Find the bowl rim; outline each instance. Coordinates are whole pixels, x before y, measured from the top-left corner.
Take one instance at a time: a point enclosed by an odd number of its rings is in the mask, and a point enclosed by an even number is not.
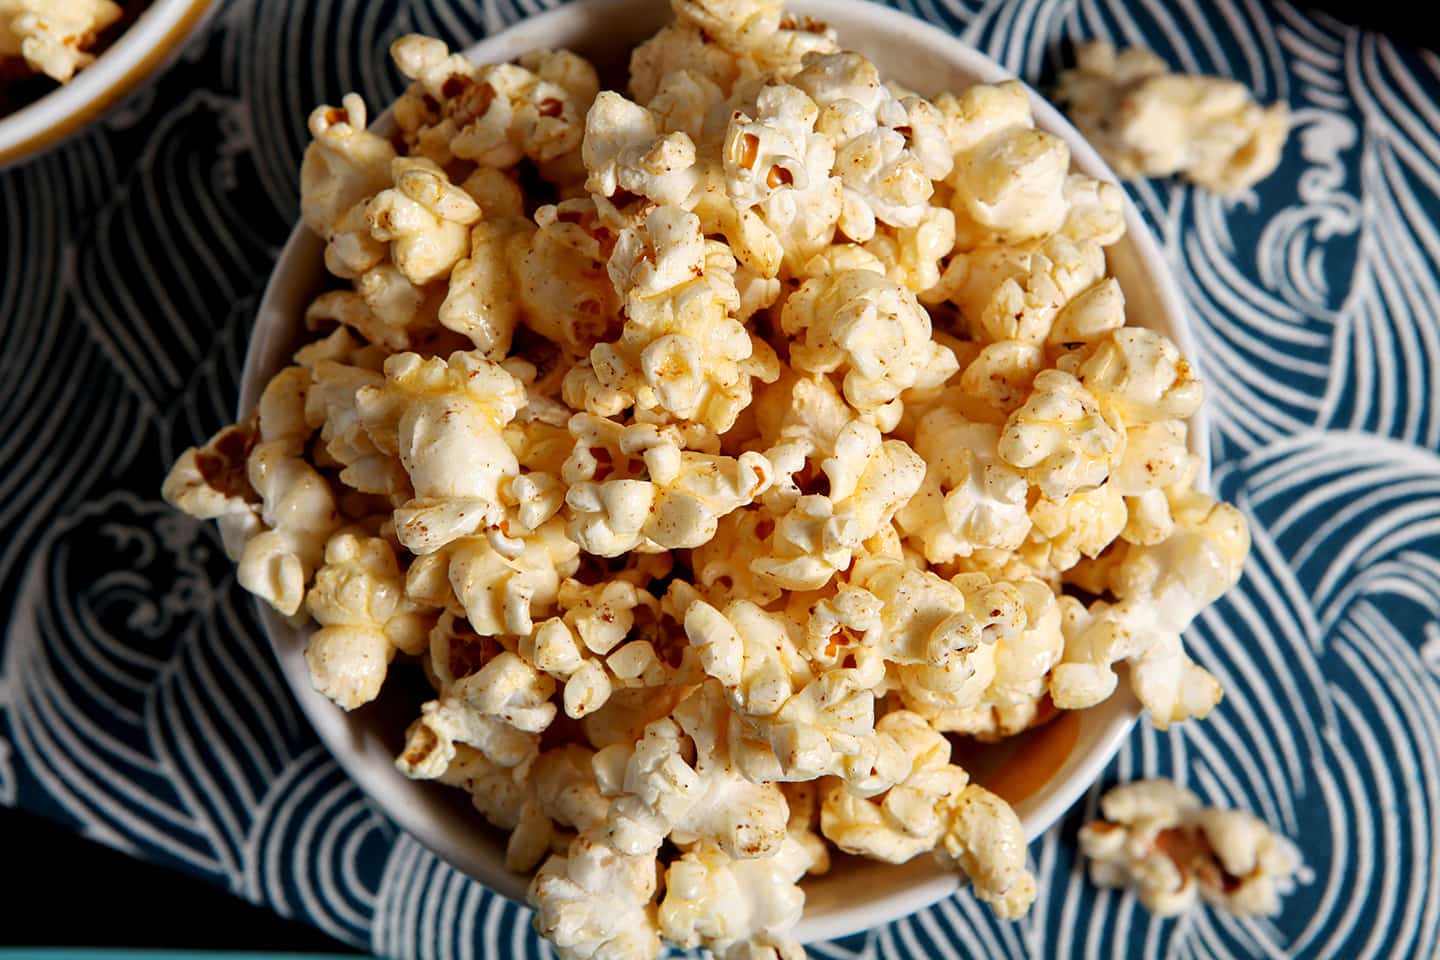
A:
[[[498,894],[523,903],[528,877],[510,873],[495,859],[458,846],[442,822],[415,807],[412,797],[394,782],[398,776],[387,754],[383,772],[376,773],[374,758],[355,750],[346,714],[312,688],[303,658],[303,643],[295,642],[296,627],[258,599],[260,616],[287,683],[321,739],[343,770],[381,810],[425,848]],[[1048,781],[1056,786],[1021,815],[1029,843],[1053,826],[1094,783],[1117,753],[1141,714],[1139,703],[1123,685],[1109,700],[1081,713],[1096,725],[1092,749],[1077,758],[1075,749]],[[1013,73],[948,31],[896,9],[866,0],[788,0],[787,8],[823,19],[843,9],[849,34],[871,24],[890,37],[903,36],[944,52],[944,57],[985,84],[1019,79]],[[804,943],[841,938],[909,915],[954,894],[961,882],[954,873],[930,873],[904,886],[872,894],[860,903],[819,916],[804,915],[794,933]],[[257,368],[274,359],[278,334],[259,325],[268,314],[275,314],[293,264],[318,256],[319,240],[300,221],[292,231],[277,260],[257,310],[257,324],[245,357],[238,414],[242,420],[253,410],[265,381]],[[1127,191],[1122,190],[1126,237],[1168,323],[1167,334],[1185,356],[1196,358],[1195,341],[1178,285],[1154,235]],[[503,51],[520,37],[534,36],[534,46],[568,19],[593,16],[613,7],[632,7],[637,0],[575,0],[519,21],[463,50],[475,63],[498,62],[511,56]],[[1074,169],[1116,184],[1120,181],[1098,153],[1053,105],[1026,84],[1036,126],[1067,141]],[[1189,446],[1201,461],[1198,485],[1208,485],[1210,458],[1207,416],[1203,407],[1189,419]]]
[[[13,112],[0,117],[0,170],[29,160],[69,139],[110,110],[169,60],[215,7],[212,0],[154,0],[122,34],[88,66],[77,71],[72,80]]]

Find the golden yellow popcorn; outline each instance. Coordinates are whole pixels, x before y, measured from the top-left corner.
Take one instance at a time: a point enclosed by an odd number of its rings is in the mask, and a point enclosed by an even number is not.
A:
[[[528,327],[568,351],[579,353],[588,351],[597,341],[613,337],[620,329],[619,299],[604,270],[616,237],[614,231],[603,223],[594,200],[578,198],[537,208],[534,219],[536,229],[529,236],[528,248],[509,248],[510,265],[517,278],[520,308]]]
[[[698,424],[717,436],[728,430],[751,398],[753,378],[772,382],[778,374],[778,362],[772,349],[731,316],[740,304],[734,278],[737,263],[724,245],[704,238],[698,218],[676,206],[653,207],[641,225],[622,229],[607,267],[612,281],[625,302],[626,319],[618,341],[598,344],[590,352],[589,365],[577,365],[566,379],[566,401],[599,414],[612,416],[627,407]]]
[[[771,857],[787,838],[788,812],[782,792],[773,784],[751,783],[735,765],[724,724],[716,725],[716,714],[725,709],[718,693],[711,686],[683,702],[670,717],[650,724],[639,741],[633,745],[617,744],[600,750],[594,764],[601,792],[613,798],[605,828],[610,842],[625,855],[653,854],[668,835],[677,843],[712,842],[734,859]]]
[[[780,325],[786,334],[799,338],[792,344],[790,362],[798,370],[813,373],[844,372],[843,391],[846,400],[861,414],[893,429],[901,410],[896,403],[906,389],[942,383],[958,369],[952,352],[931,340],[931,319],[912,292],[869,270],[848,270],[809,279],[785,303]]]
[[[96,43],[99,35],[122,17],[123,9],[118,3],[107,0],[0,0],[0,60],[14,57],[23,59],[29,68],[61,83],[69,82],[76,71],[92,63],[96,56],[89,51]]]
[[[790,481],[776,489],[765,507],[780,513],[769,522],[759,556],[751,562],[751,571],[787,590],[822,589],[836,572],[846,568],[861,545],[887,528],[897,511],[913,496],[923,482],[925,463],[903,440],[885,439],[878,428],[860,420],[849,420],[826,446],[817,450],[799,441],[783,442],[766,452],[778,473],[789,475]],[[823,484],[826,492],[808,493],[794,478],[803,471],[812,475],[814,484]]]
[[[579,169],[577,155],[583,134],[583,119],[590,102],[582,98],[599,89],[592,72],[572,60],[548,69],[549,78],[517,64],[476,66],[460,55],[451,55],[441,41],[409,34],[393,43],[391,53],[400,71],[415,81],[395,116],[413,152],[443,166],[452,156],[494,167],[511,167],[527,157],[554,179],[565,180]],[[546,59],[531,59],[531,65],[546,72]]]
[[[1014,550],[1021,546],[1031,529],[1031,518],[1027,509],[1029,485],[1023,473],[1001,460],[997,450],[1001,430],[993,424],[973,422],[943,401],[916,423],[914,448],[927,465],[924,484],[896,516],[902,532],[918,541],[929,563],[940,563],[981,550]]]
[[[238,576],[240,584],[287,616],[298,612],[315,569],[320,565],[328,538],[340,523],[334,496],[324,478],[302,456],[311,431],[304,417],[308,373],[299,366],[286,368],[273,379],[261,396],[255,437],[245,461],[246,488],[257,503],[258,524],[242,518],[243,548],[231,540],[231,552],[239,551]],[[196,464],[204,476],[203,459]]]
[[[1018,817],[1005,801],[977,784],[970,784],[957,795],[942,800],[942,815],[947,825],[935,854],[940,862],[958,866],[971,880],[975,895],[989,904],[999,917],[1014,920],[1026,913],[1036,897],[1035,877],[1025,866],[1026,850],[1024,832]]]
[[[535,928],[566,958],[600,958],[658,957],[661,947],[654,898],[658,880],[654,854],[625,857],[608,844],[602,832],[594,828],[574,838],[564,856],[550,856],[531,882],[526,898],[535,910]]]
[[[390,244],[391,260],[410,283],[420,286],[447,275],[467,250],[469,237],[468,227],[481,217],[480,209],[470,194],[452,183],[438,165],[426,159],[396,158],[392,163],[392,175],[395,186],[377,193],[365,209],[373,239]]]
[[[321,627],[310,636],[305,656],[315,688],[347,711],[375,699],[381,690],[389,664],[397,650],[414,656],[426,650],[433,616],[405,595],[403,578],[390,545],[383,539],[340,534],[326,544],[324,565],[316,572],[314,584],[305,597],[306,609]]]
[[[1098,886],[1135,888],[1143,907],[1160,916],[1174,916],[1192,908],[1200,899],[1237,915],[1274,915],[1280,912],[1280,897],[1294,890],[1296,880],[1305,874],[1299,850],[1288,839],[1272,831],[1264,822],[1244,811],[1222,808],[1206,808],[1195,794],[1169,780],[1153,779],[1122,784],[1109,790],[1100,801],[1103,818],[1082,826],[1079,836],[1081,850],[1090,860],[1090,877]]]
[[[791,85],[775,85],[762,88],[756,98],[754,118],[739,109],[731,116],[722,150],[727,196],[737,224],[728,231],[742,261],[765,276],[774,276],[783,266],[793,275],[830,243],[841,212],[841,180],[829,174],[836,162],[834,146],[814,129],[820,110],[806,94]],[[768,236],[752,237],[751,230],[768,231]],[[776,260],[772,251],[778,250],[782,259]]]
[[[764,858],[736,859],[715,844],[702,840],[670,864],[665,873],[665,894],[659,909],[660,930],[666,940],[682,948],[704,947],[720,960],[746,960],[757,957],[773,957],[777,960],[799,960],[805,956],[805,950],[789,935],[803,912],[804,895],[797,884],[815,862],[815,852],[789,835],[774,854]]]
[[[429,37],[400,37],[391,53],[410,85],[393,109],[394,137],[375,134],[356,95],[314,113],[302,176],[302,211],[340,285],[320,293],[303,313],[309,340],[271,381],[254,416],[179,456],[162,492],[186,513],[219,520],[242,584],[289,616],[304,608],[316,625],[306,656],[316,687],[347,710],[382,697],[386,676],[422,672],[435,691],[406,730],[398,771],[465,791],[479,816],[507,834],[505,866],[532,875],[527,898],[560,960],[654,960],[665,942],[732,960],[798,960],[804,876],[829,870],[834,850],[900,863],[930,851],[1006,919],[1022,915],[1036,895],[1019,817],[952,759],[952,737],[999,741],[1106,699],[1124,674],[1157,728],[1209,712],[1220,685],[1185,653],[1181,632],[1239,577],[1250,542],[1242,516],[1193,488],[1200,463],[1186,445],[1202,385],[1168,338],[1127,324],[1125,297],[1105,258],[1126,227],[1120,188],[1071,171],[1065,143],[1037,129],[1020,84],[981,85],[929,100],[890,82],[821,23],[786,13],[780,0],[671,0],[676,21],[633,51],[625,91],[603,90],[594,67],[569,51],[533,50],[516,63],[477,65]],[[1269,871],[1259,833],[1232,818],[1208,842],[1225,864]],[[1149,869],[1154,844],[1125,854],[1103,853],[1115,880]]]
[[[1283,101],[1262,108],[1241,83],[1216,77],[1172,73],[1161,58],[1141,47],[1118,51],[1106,41],[1093,41],[1077,47],[1077,66],[1062,73],[1054,97],[1066,106],[1073,121],[1123,179],[1179,174],[1199,186],[1223,194],[1243,193],[1277,168],[1289,130],[1289,112]]]
[[[816,129],[832,142],[835,152],[835,167],[843,185],[844,207],[839,225],[842,233],[859,243],[871,239],[879,222],[897,227],[916,227],[925,215],[936,181],[949,174],[954,158],[944,139],[939,110],[919,97],[899,97],[881,82],[877,68],[860,54],[846,51],[828,54],[816,53],[806,57],[803,68],[791,81],[822,110]]]
[[[368,130],[366,105],[360,96],[350,93],[342,99],[343,108],[321,106],[311,113],[308,126],[313,140],[306,150],[301,170],[302,218],[308,227],[327,242],[326,266],[335,275],[354,278],[384,259],[384,244],[370,236],[364,208],[371,198],[392,185],[391,170],[396,154],[390,142]]]
[[[501,479],[518,474],[519,465],[500,431],[524,403],[524,388],[504,369],[472,352],[456,352],[446,361],[436,357],[426,359],[415,353],[394,354],[385,362],[385,385],[360,388],[355,397],[360,417],[377,448],[398,456],[411,481],[416,497],[396,512],[397,537],[414,553],[431,553],[454,539],[499,522]]]
[[[891,863],[904,863],[935,847],[945,827],[940,806],[942,800],[963,790],[969,780],[964,770],[949,763],[951,747],[948,741],[918,714],[902,710],[888,713],[875,725],[877,733],[896,739],[908,760],[906,774],[881,797],[867,799],[856,795],[840,782],[832,783],[825,791],[820,821],[823,835],[843,851]]]
[[[1113,460],[1123,452],[1124,430],[1106,419],[1096,398],[1078,378],[1054,369],[1041,371],[1035,378],[1031,395],[1008,419],[996,449],[1001,460],[1020,470],[1050,499],[1062,499],[1079,489],[1100,484],[1108,474]]]
[[[620,191],[643,196],[658,204],[686,205],[699,182],[694,168],[697,157],[696,148],[689,135],[683,132],[660,133],[655,116],[647,109],[611,91],[600,93],[586,116],[582,156],[589,175],[584,187],[591,193],[608,199]]]
[[[956,97],[942,97],[936,102],[945,120],[947,134],[957,153],[947,184],[952,190],[950,205],[956,217],[959,247],[968,250],[986,244],[1019,245],[1053,234],[1064,225],[1068,211],[1065,192],[1070,157],[1068,146],[1056,136],[1034,129],[1026,91],[1017,80],[994,85],[977,85]]]

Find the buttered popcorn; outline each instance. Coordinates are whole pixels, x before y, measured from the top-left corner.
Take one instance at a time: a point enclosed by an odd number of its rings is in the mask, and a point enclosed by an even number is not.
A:
[[[1170,916],[1184,912],[1201,900],[1238,915],[1274,915],[1280,912],[1280,898],[1294,889],[1296,880],[1305,873],[1300,853],[1293,843],[1247,811],[1205,806],[1195,794],[1169,780],[1140,780],[1114,787],[1101,798],[1102,818],[1086,824],[1079,833],[1081,851],[1089,858],[1091,879],[1102,886],[1134,888],[1143,906],[1157,915]]]
[[[434,691],[406,732],[399,771],[466,791],[480,816],[508,834],[507,867],[528,873],[536,923],[564,959],[657,957],[663,941],[728,958],[795,958],[805,875],[829,870],[832,850],[899,864],[930,853],[1007,919],[1024,915],[1036,893],[1017,813],[952,759],[953,737],[997,741],[1109,697],[1124,677],[1159,728],[1210,711],[1220,684],[1185,652],[1180,633],[1239,577],[1250,541],[1241,515],[1196,489],[1186,422],[1201,400],[1193,369],[1164,335],[1126,324],[1124,291],[1107,273],[1105,249],[1125,231],[1119,189],[1070,171],[1066,144],[1035,127],[1025,89],[1015,82],[924,97],[890,83],[821,24],[788,15],[777,0],[673,0],[677,21],[633,52],[628,89],[602,92],[593,66],[568,51],[534,51],[515,64],[475,65],[429,37],[402,37],[391,52],[411,85],[382,126],[355,94],[314,112],[302,176],[302,212],[338,282],[304,312],[310,339],[267,387],[256,415],[179,456],[163,493],[185,512],[220,521],[241,582],[282,614],[316,621],[305,658],[316,688],[347,711],[377,699],[390,672],[421,669]]]
[[[1094,41],[1078,47],[1076,67],[1062,73],[1056,94],[1078,127],[1122,178],[1179,175],[1202,187],[1223,194],[1242,193],[1275,171],[1291,125],[1288,109],[1283,102],[1261,107],[1241,83],[1219,77],[1172,73],[1161,58],[1142,47],[1118,51],[1105,41]]]
[[[0,0],[0,61],[10,58],[20,58],[32,70],[62,83],[68,82],[76,71],[92,63],[95,57],[91,50],[97,43],[98,36],[122,18],[122,6],[112,0]]]

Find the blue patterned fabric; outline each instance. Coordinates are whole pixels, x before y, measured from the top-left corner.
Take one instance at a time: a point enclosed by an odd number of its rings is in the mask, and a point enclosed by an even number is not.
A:
[[[354,88],[381,105],[400,89],[384,53],[396,34],[419,29],[462,44],[539,9],[535,0],[364,2],[360,0],[239,0],[226,4],[170,70],[84,138],[0,177],[0,608],[8,626],[0,653],[0,802],[47,813],[97,841],[192,873],[384,956],[448,959],[548,956],[528,928],[528,913],[456,874],[376,814],[316,740],[283,686],[248,599],[237,586],[213,528],[177,515],[158,501],[159,482],[175,454],[230,419],[253,308],[297,208],[297,173],[308,109]],[[1032,848],[1041,897],[1023,923],[999,925],[966,894],[896,924],[813,950],[817,957],[1435,957],[1440,926],[1440,815],[1440,282],[1440,59],[1281,4],[1255,0],[901,0],[904,9],[948,27],[1034,84],[1052,77],[1070,40],[1098,36],[1150,45],[1178,68],[1237,77],[1263,98],[1289,101],[1296,125],[1281,169],[1246,198],[1228,202],[1167,181],[1131,185],[1179,277],[1196,323],[1209,394],[1218,489],[1251,518],[1255,547],[1242,584],[1190,631],[1191,649],[1224,683],[1227,697],[1211,719],[1162,733],[1138,728],[1104,781],[1172,773],[1212,801],[1250,807],[1300,843],[1313,875],[1275,920],[1239,920],[1203,909],[1173,922],[1148,917],[1131,897],[1089,887],[1073,852],[1075,830],[1101,788]]]

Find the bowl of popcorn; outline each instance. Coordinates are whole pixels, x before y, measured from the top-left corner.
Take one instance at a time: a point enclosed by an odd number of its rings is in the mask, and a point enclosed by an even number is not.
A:
[[[209,10],[210,0],[0,0],[0,168],[19,162],[63,141],[103,114],[171,58]]]
[[[1024,915],[1036,893],[1025,849],[1094,782],[1142,710],[1157,727],[1206,714],[1221,697],[1217,681],[1186,655],[1180,632],[1237,579],[1250,543],[1242,517],[1201,491],[1207,467],[1199,385],[1179,297],[1154,241],[1098,156],[1052,108],[990,61],[935,28],[866,2],[597,0],[539,15],[460,54],[427,37],[402,37],[391,52],[410,89],[378,119],[356,95],[314,111],[302,175],[303,219],[283,253],[255,323],[237,423],[177,459],[164,494],[191,515],[218,519],[241,584],[257,595],[282,669],[324,742],[387,815],[461,870],[535,909],[535,924],[563,957],[655,957],[664,942],[726,956],[798,956],[798,943],[866,929],[951,895],[964,880],[1005,919]]]

